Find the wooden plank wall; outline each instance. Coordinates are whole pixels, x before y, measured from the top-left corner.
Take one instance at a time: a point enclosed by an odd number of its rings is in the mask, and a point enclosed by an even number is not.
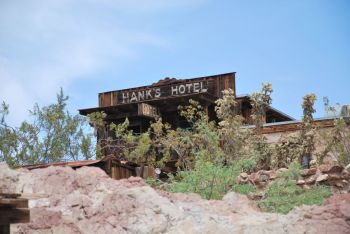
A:
[[[301,122],[285,123],[287,122],[279,122],[281,123],[277,123],[270,125],[264,126],[263,129],[262,133],[264,134],[268,134],[282,132],[286,132],[297,131],[301,129]],[[316,120],[313,125],[317,128],[326,128],[333,127],[334,125],[334,120],[332,119],[324,119],[322,120]]]
[[[111,178],[115,179],[119,179],[128,178],[132,176],[135,176],[135,170],[134,168],[122,165],[117,165],[119,164],[112,163],[111,166],[111,170],[110,168],[111,173],[111,175],[110,173]]]

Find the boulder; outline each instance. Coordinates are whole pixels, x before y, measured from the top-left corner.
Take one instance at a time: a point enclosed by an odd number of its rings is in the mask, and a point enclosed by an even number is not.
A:
[[[327,175],[329,174],[321,174],[323,175],[319,175],[316,179],[316,182],[320,182],[327,181],[329,176]]]
[[[305,180],[298,180],[297,183],[297,185],[304,185],[305,184]]]
[[[340,173],[342,172],[344,168],[340,166],[336,165],[323,164],[319,166],[319,170],[323,173]]]
[[[316,181],[317,176],[316,175],[312,175],[304,179],[306,184],[314,184]]]
[[[309,169],[304,169],[301,174],[303,176],[308,176],[316,174],[317,168],[311,168]]]

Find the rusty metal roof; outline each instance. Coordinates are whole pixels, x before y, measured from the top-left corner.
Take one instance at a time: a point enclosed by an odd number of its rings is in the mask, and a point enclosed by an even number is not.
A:
[[[24,168],[31,170],[41,168],[45,168],[51,166],[67,166],[75,168],[76,167],[88,166],[91,165],[101,162],[101,160],[81,160],[83,161],[79,161],[61,162],[57,162],[44,164],[40,164],[26,165],[21,167]]]
[[[39,164],[25,165],[18,168],[25,168],[30,170],[42,168],[46,168],[50,166],[66,166],[74,168],[86,166],[91,166],[98,163],[102,162],[102,163],[110,160],[114,162],[120,163],[122,165],[134,166],[138,165],[134,163],[129,161],[124,160],[120,160],[115,157],[116,156],[110,155],[108,156],[106,156],[101,159],[97,160],[86,160],[76,161],[62,162],[58,162]]]

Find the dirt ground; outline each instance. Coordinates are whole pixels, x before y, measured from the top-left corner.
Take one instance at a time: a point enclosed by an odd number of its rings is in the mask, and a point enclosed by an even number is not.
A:
[[[68,167],[52,167],[30,171],[22,169],[18,171],[10,170],[6,164],[0,163],[0,188],[1,192],[21,193],[30,200],[31,219],[30,223],[11,225],[11,233],[68,233],[91,233],[95,234],[110,233],[252,233],[345,233],[350,233],[350,194],[343,194],[335,195],[328,199],[324,206],[303,206],[295,209],[286,215],[261,212],[247,197],[231,192],[226,195],[222,200],[204,200],[195,194],[174,194],[155,190],[145,184],[141,178],[132,177],[124,180],[114,180],[110,178],[99,168],[85,167],[75,170]]]

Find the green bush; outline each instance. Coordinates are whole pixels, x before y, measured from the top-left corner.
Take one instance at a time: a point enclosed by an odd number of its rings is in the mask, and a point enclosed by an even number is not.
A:
[[[241,166],[243,171],[248,173],[252,173],[256,167],[257,165],[257,164],[256,160],[252,159],[246,159],[241,161]]]
[[[170,181],[171,181],[170,188],[170,192],[191,192],[198,193],[202,198],[209,199],[220,199],[229,191],[230,191],[236,182],[235,181],[240,171],[240,167],[236,165],[230,167],[222,165],[216,165],[210,162],[198,161],[193,171],[184,171],[178,172],[178,177],[180,177],[180,180],[176,180],[175,177],[171,176]]]
[[[269,185],[265,194],[266,198],[259,202],[259,206],[265,211],[281,213],[286,214],[295,207],[305,204],[306,205],[322,205],[325,198],[331,195],[330,187],[319,185],[314,186],[309,189],[303,189],[297,185],[294,181],[288,180],[290,181],[277,180]]]
[[[254,193],[256,190],[255,186],[251,184],[234,184],[232,188],[233,191],[241,194],[248,195],[250,193]]]

